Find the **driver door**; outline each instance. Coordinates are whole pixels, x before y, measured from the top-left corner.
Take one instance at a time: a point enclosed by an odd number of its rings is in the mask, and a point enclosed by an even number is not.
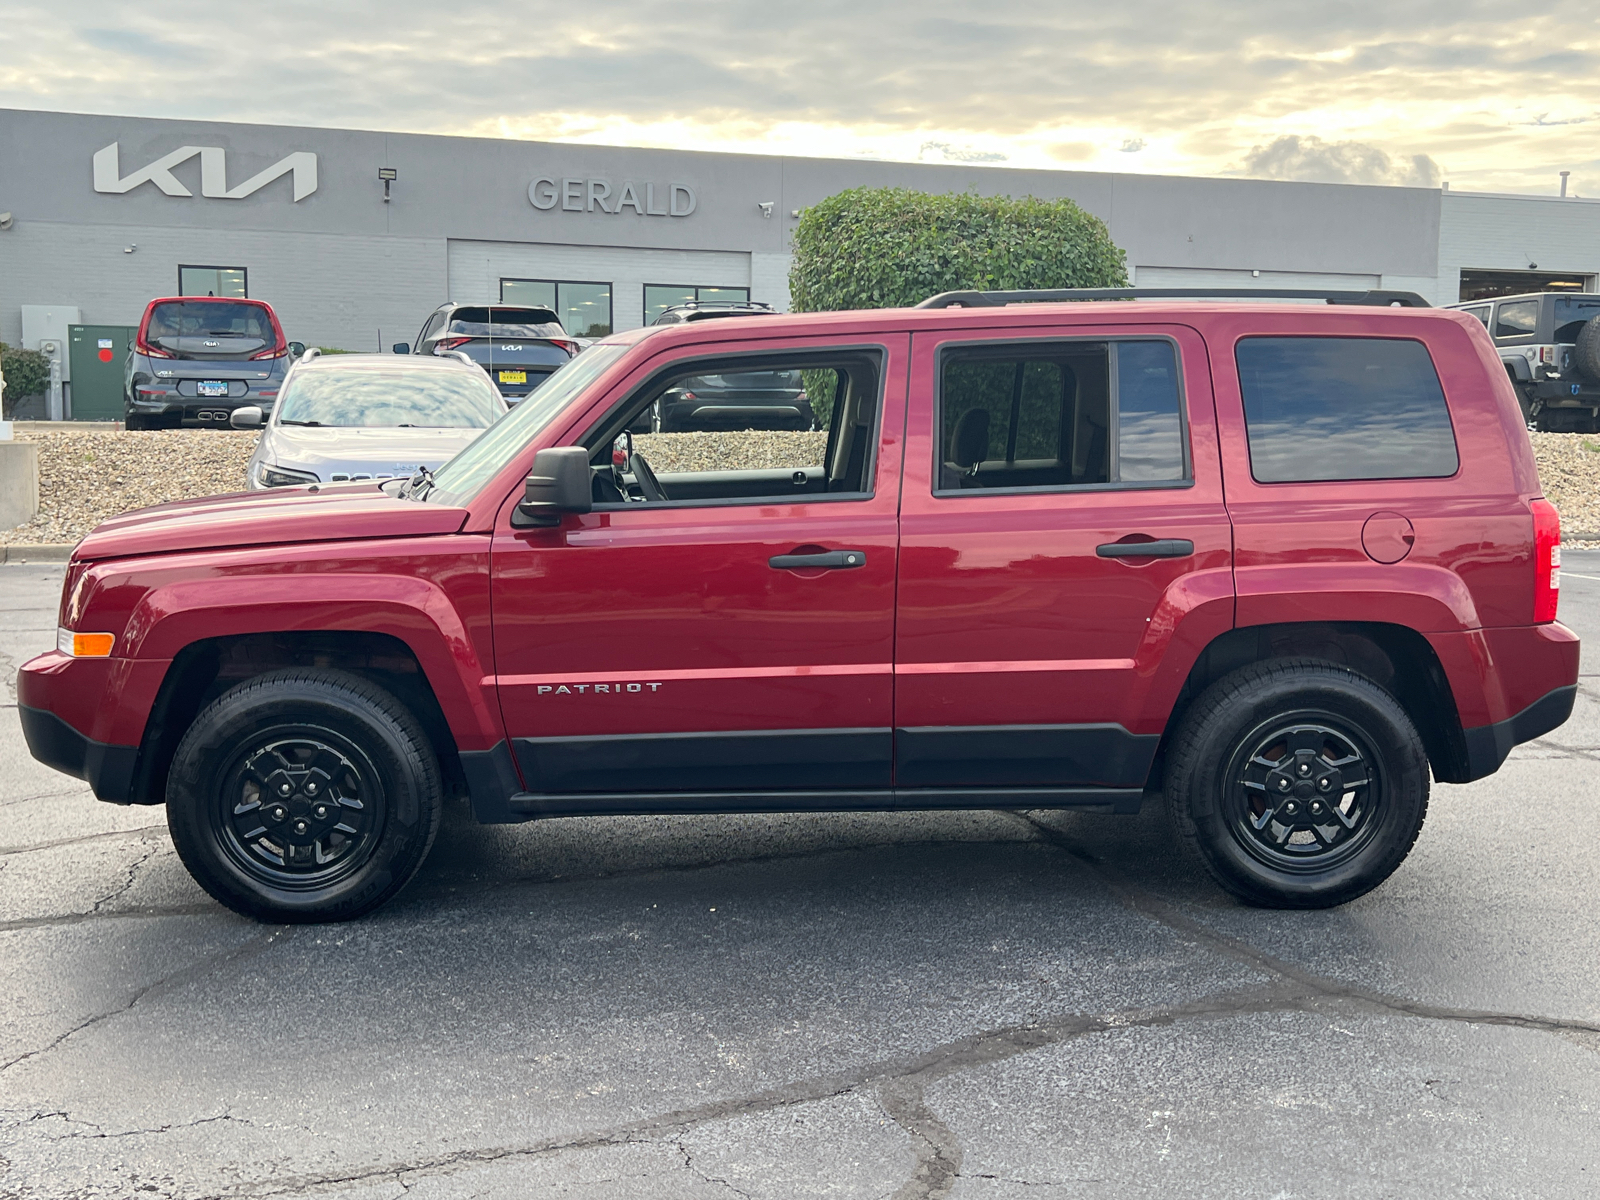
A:
[[[811,339],[759,343],[737,356],[689,346],[670,353],[644,383],[625,394],[579,440],[592,450],[596,503],[591,514],[568,514],[559,528],[517,529],[503,512],[491,553],[497,673],[507,730],[526,791],[548,799],[549,811],[604,811],[614,794],[655,794],[662,809],[795,806],[797,792],[818,792],[817,807],[837,806],[839,792],[874,793],[887,804],[892,770],[892,665],[898,493],[909,337],[900,335],[837,347]],[[764,370],[801,373],[809,389],[834,393],[808,397],[825,428],[814,432],[728,428],[633,439],[638,461],[612,468],[612,441],[670,389],[703,377]],[[761,422],[758,412],[733,424]]]

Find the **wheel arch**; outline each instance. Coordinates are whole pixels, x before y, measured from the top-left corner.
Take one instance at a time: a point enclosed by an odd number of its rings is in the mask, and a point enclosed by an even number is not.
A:
[[[1226,631],[1209,642],[1194,662],[1169,716],[1153,763],[1147,790],[1162,788],[1169,744],[1190,705],[1211,684],[1243,666],[1280,659],[1310,658],[1343,666],[1394,695],[1421,735],[1433,774],[1440,782],[1463,782],[1471,777],[1465,734],[1449,679],[1434,649],[1420,632],[1402,625],[1371,622],[1299,622],[1245,626]]]
[[[159,804],[165,801],[166,781],[178,743],[202,710],[220,695],[243,682],[288,667],[336,668],[367,679],[394,695],[415,716],[432,744],[447,791],[464,793],[465,785],[457,741],[426,671],[410,644],[392,633],[335,629],[258,632],[203,638],[184,646],[173,658],[158,689],[141,738],[128,801],[137,804]]]

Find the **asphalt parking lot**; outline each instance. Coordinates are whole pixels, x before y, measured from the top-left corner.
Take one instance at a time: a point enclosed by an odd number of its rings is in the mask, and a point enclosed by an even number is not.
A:
[[[1589,640],[1575,718],[1476,785],[1435,788],[1430,818],[1408,863],[1379,891],[1334,912],[1288,913],[1241,909],[1180,860],[1159,810],[1133,817],[995,813],[576,819],[485,829],[454,813],[417,881],[385,910],[349,926],[255,926],[210,902],[176,861],[160,808],[114,808],[28,757],[14,715],[14,666],[53,643],[60,568],[0,566],[0,658],[8,694],[0,728],[0,1198],[19,1197],[801,1197],[1196,1197],[1592,1196],[1600,1192],[1600,892],[1595,849],[1600,843],[1600,552],[1567,552],[1561,617]]]

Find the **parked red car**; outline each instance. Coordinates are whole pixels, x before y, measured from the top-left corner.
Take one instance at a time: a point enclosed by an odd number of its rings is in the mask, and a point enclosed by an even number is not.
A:
[[[967,293],[909,310],[761,317],[640,329],[605,338],[430,478],[222,497],[161,506],[109,520],[77,546],[65,578],[59,647],[20,669],[19,704],[31,751],[115,803],[166,803],[176,847],[195,876],[223,904],[267,920],[338,920],[369,910],[400,891],[428,852],[446,792],[465,790],[481,822],[568,814],[1072,806],[1131,813],[1162,792],[1179,832],[1227,890],[1251,904],[1310,907],[1342,903],[1380,884],[1408,854],[1424,819],[1431,779],[1463,783],[1495,772],[1511,748],[1564,722],[1575,699],[1579,640],[1557,621],[1559,533],[1508,378],[1482,324],[1460,311],[1352,305],[1032,302]],[[791,465],[657,474],[625,430],[665,392],[708,374],[799,370],[828,434]]]

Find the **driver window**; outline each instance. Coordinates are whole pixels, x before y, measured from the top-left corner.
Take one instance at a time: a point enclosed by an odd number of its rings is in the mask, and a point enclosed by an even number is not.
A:
[[[591,451],[596,505],[770,502],[787,498],[865,498],[869,495],[879,398],[877,357],[857,352],[843,357],[812,354],[686,363],[653,380],[616,409],[583,440]]]

